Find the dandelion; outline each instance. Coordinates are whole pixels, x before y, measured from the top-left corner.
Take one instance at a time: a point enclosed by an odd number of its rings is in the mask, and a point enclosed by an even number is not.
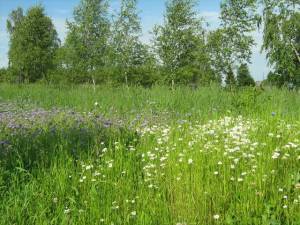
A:
[[[136,216],[137,215],[136,211],[132,211],[131,214],[131,216]]]
[[[193,163],[193,160],[191,159],[189,159],[188,162],[189,165]]]
[[[289,207],[286,205],[284,205],[283,208],[286,209]]]

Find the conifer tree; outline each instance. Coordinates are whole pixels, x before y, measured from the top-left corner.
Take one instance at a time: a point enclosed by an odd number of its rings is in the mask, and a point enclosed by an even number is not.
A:
[[[237,78],[237,84],[239,87],[250,86],[255,86],[255,82],[253,78],[251,77],[249,69],[247,64],[241,64],[239,68],[238,67]]]
[[[232,69],[231,66],[229,66],[226,71],[226,76],[225,81],[226,87],[231,88],[235,87],[237,82],[236,83],[236,78]]]

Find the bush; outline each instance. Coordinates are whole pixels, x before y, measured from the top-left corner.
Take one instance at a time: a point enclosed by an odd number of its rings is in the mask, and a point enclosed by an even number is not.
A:
[[[0,71],[0,82],[4,82],[6,79],[7,74],[7,70],[5,68],[1,68]]]

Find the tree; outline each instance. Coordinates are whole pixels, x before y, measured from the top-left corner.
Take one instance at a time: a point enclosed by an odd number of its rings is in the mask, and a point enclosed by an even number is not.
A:
[[[221,27],[216,30],[209,33],[208,38],[208,52],[213,62],[212,67],[214,71],[220,78],[228,76],[228,67],[234,67],[239,64],[244,63],[249,63],[252,55],[252,48],[255,43],[251,34],[256,28],[259,18],[257,12],[257,0],[223,0],[221,3],[221,13],[220,17],[221,23]]]
[[[231,67],[234,63],[231,56],[232,54],[232,50],[229,45],[230,39],[226,37],[224,28],[219,28],[217,29],[209,32],[207,39],[207,47],[210,59],[212,63],[211,64],[212,69],[215,75],[218,79],[220,81],[222,81],[223,77],[227,75],[228,67]]]
[[[257,13],[257,0],[223,0],[221,3],[221,17],[220,15],[221,22],[221,26],[223,29],[223,34],[228,41],[226,41],[228,51],[230,51],[229,58],[232,63],[241,63],[250,62],[251,57],[252,53],[251,49],[255,44],[253,37],[252,38],[251,32],[255,31],[259,20],[259,16]]]
[[[233,71],[231,66],[229,66],[226,71],[226,76],[225,81],[226,87],[232,88],[235,87],[237,82],[236,83],[236,79]]]
[[[24,17],[23,9],[19,7],[17,9],[12,11],[9,16],[7,22],[7,30],[9,34],[9,35],[13,35],[13,33],[18,25],[21,23]]]
[[[167,2],[163,26],[156,26],[154,30],[155,37],[154,44],[155,49],[164,72],[164,80],[168,83],[174,82],[179,83],[194,83],[203,80],[211,80],[206,78],[212,75],[209,64],[209,58],[206,52],[204,37],[204,30],[202,27],[202,20],[198,18],[198,15],[195,9],[197,1],[195,0],[171,0]]]
[[[81,0],[79,6],[75,8],[73,15],[74,15],[74,22],[67,22],[68,32],[64,48],[65,60],[61,64],[71,73],[73,82],[85,82],[97,79],[102,81],[106,78],[97,74],[108,65],[108,51],[109,49],[108,40],[110,33],[110,22],[108,16],[108,0]]]
[[[238,70],[237,75],[237,84],[239,87],[250,86],[255,86],[255,82],[253,78],[251,77],[249,69],[247,64],[241,64]]]
[[[45,15],[43,7],[39,6],[36,6],[31,8],[27,11],[26,16],[23,16],[23,11],[19,8],[11,13],[7,22],[7,28],[10,35],[10,47],[8,55],[9,59],[9,69],[14,76],[17,76],[20,82],[34,82],[40,79],[47,79],[47,72],[53,68],[53,59],[55,52],[59,45],[59,42],[55,28],[50,18]]]
[[[149,49],[140,41],[140,37],[142,33],[140,18],[139,18],[137,10],[137,0],[121,0],[121,7],[113,26],[113,36],[111,46],[113,51],[111,65],[113,65],[117,73],[115,79],[120,82],[126,83],[126,84],[130,83],[135,84],[143,82],[147,75],[148,74],[145,69],[145,65],[153,61],[150,56]]]
[[[300,1],[298,0],[290,1],[292,0],[262,0],[263,6],[264,37],[262,50],[266,51],[269,63],[274,67],[278,86],[287,85],[290,83],[300,87],[300,15],[299,11],[300,7]]]

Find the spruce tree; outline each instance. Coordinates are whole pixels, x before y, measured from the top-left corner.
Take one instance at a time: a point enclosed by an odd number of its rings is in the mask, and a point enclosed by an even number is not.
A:
[[[237,78],[237,84],[239,87],[250,86],[255,86],[255,82],[251,75],[247,64],[241,64],[239,68],[238,67]]]
[[[225,81],[226,87],[231,88],[235,87],[237,82],[236,83],[236,79],[233,71],[231,66],[229,66],[226,71],[226,76]]]

